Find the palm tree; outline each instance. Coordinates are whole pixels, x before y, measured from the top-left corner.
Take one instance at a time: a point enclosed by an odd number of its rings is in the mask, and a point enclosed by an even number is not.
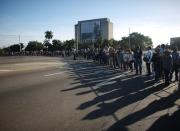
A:
[[[51,31],[46,31],[45,34],[45,39],[48,40],[52,39],[53,37],[53,32]]]
[[[46,31],[45,34],[45,38],[44,45],[46,46],[47,50],[48,51],[51,46],[50,39],[54,38],[53,37],[53,32],[51,31]]]

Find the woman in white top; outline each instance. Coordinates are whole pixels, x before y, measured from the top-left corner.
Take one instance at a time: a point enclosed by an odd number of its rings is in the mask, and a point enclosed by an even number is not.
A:
[[[128,53],[128,65],[131,70],[132,73],[133,71],[133,53],[129,48]]]
[[[125,72],[127,70],[128,60],[128,54],[127,50],[124,50],[123,55],[123,65]]]

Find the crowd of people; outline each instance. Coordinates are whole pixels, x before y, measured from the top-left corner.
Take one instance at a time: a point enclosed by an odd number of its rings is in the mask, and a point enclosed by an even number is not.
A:
[[[172,50],[168,48],[163,44],[159,46],[152,50],[152,48],[148,47],[146,51],[142,51],[141,47],[136,47],[133,51],[129,48],[124,49],[122,48],[118,48],[116,49],[112,47],[105,46],[104,48],[98,49],[99,48],[93,49],[88,49],[90,48],[85,49],[81,49],[77,54],[83,56],[86,59],[92,59],[100,64],[106,65],[112,68],[118,69],[121,71],[126,71],[128,70],[132,72],[135,72],[135,75],[142,75],[142,73],[143,67],[142,69],[143,62],[145,63],[146,67],[147,76],[154,76],[154,78],[155,82],[159,82],[164,79],[165,86],[167,86],[171,83],[179,80],[180,70],[179,72],[180,66],[180,54],[177,47],[174,47]],[[74,59],[76,59],[77,53],[76,52],[78,51],[74,50]],[[175,77],[172,76],[175,74]]]

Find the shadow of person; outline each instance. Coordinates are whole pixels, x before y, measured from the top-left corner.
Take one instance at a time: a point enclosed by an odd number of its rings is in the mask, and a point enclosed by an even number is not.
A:
[[[109,129],[111,131],[111,129],[116,128],[123,126],[126,127],[128,125],[130,125],[138,121],[143,119],[144,118],[156,112],[161,111],[165,109],[167,109],[174,106],[174,102],[179,98],[180,94],[179,92],[175,92],[168,96],[160,99],[161,100],[156,100],[151,103],[146,107],[141,110],[138,111],[123,118],[111,126]],[[154,126],[153,128],[155,128]],[[179,115],[179,112],[178,113]]]
[[[163,116],[162,116],[157,120],[153,124],[147,131],[180,131],[180,110],[178,110],[175,112],[170,116],[167,114]]]
[[[105,103],[103,102],[97,106],[101,107],[100,108],[96,110],[91,112],[84,117],[83,120],[89,119],[90,120],[98,118],[104,116],[112,115],[114,113],[118,110],[124,107],[141,100],[153,93],[160,90],[164,88],[163,84],[158,84],[160,85],[150,87],[141,91],[142,90],[139,90],[135,92],[133,92],[133,95],[131,92],[124,94],[125,95],[121,97],[114,101],[110,103]],[[87,108],[88,107],[93,105],[91,104],[99,103],[99,99],[97,103],[96,101],[94,102],[86,103],[84,106],[84,104],[79,107],[81,109]]]

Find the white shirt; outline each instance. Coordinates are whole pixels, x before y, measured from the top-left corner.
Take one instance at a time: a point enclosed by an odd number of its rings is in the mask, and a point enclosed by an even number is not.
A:
[[[153,56],[152,51],[153,50],[148,50],[146,54],[146,56],[149,60],[148,64],[149,63],[150,63],[152,58],[152,54]]]

